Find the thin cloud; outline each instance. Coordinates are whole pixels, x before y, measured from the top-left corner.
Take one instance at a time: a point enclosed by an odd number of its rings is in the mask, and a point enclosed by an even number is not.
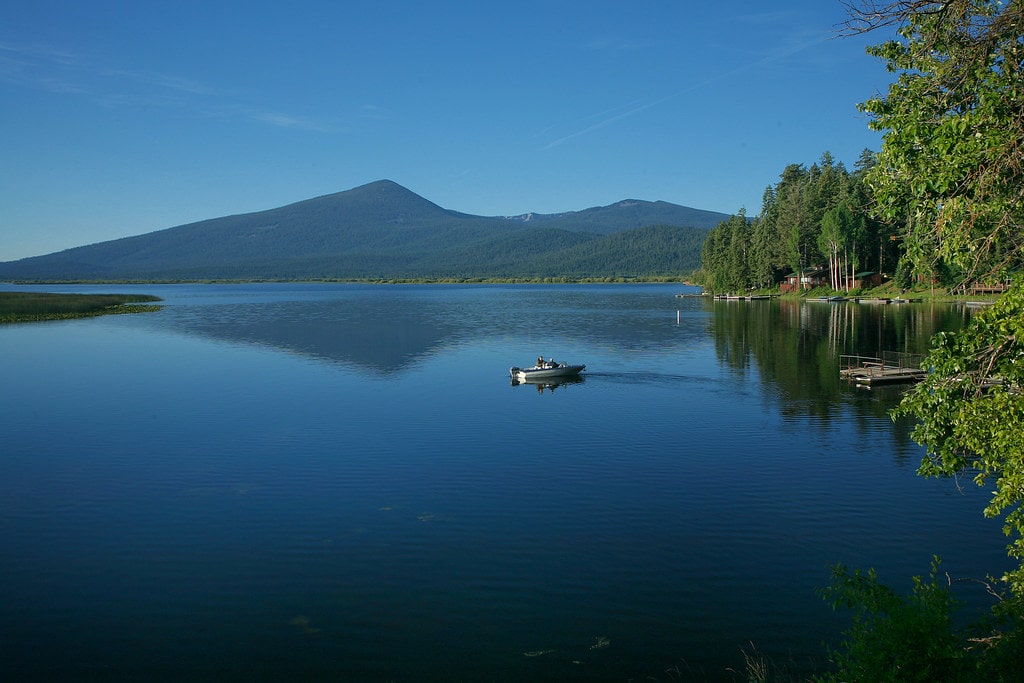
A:
[[[621,120],[625,119],[658,105],[678,95],[673,95],[662,99],[642,104],[627,105],[601,113],[592,118],[600,117],[597,122],[576,131],[560,137],[548,143],[543,149],[551,149],[559,146],[568,141],[578,137],[584,136]]]
[[[237,95],[196,80],[172,74],[140,71],[96,65],[74,53],[45,46],[0,42],[0,80],[19,86],[55,93],[88,97],[97,104],[104,107],[145,106],[189,111],[200,116],[236,117],[280,128],[330,132],[332,128],[309,119],[281,112],[261,109],[240,101]]]
[[[118,69],[102,72],[104,76],[116,79],[123,79],[164,90],[194,95],[213,96],[222,96],[220,91],[206,84],[182,77],[157,73],[138,72]]]
[[[249,109],[245,111],[246,116],[251,120],[281,128],[298,129],[319,132],[332,132],[333,128],[317,123],[311,120],[286,114],[268,111]]]
[[[797,34],[791,39],[772,49],[758,58],[726,71],[722,72],[667,95],[650,101],[629,104],[609,110],[590,118],[601,117],[598,121],[549,142],[543,149],[548,150],[559,146],[570,140],[587,135],[612,124],[661,105],[672,100],[701,89],[706,86],[763,65],[779,61],[828,41],[831,37],[818,33]],[[766,21],[773,16],[767,13],[756,17],[757,22]],[[755,17],[749,17],[752,21]]]
[[[770,11],[742,13],[735,16],[733,20],[737,22],[761,26],[778,25],[782,22],[790,22],[793,18],[793,12],[789,10],[768,10]]]
[[[75,54],[42,46],[27,44],[19,44],[0,41],[0,79],[16,85],[32,87],[54,92],[67,93],[81,93],[89,91],[70,76],[72,71],[78,67],[80,60]]]
[[[23,44],[0,41],[0,52],[5,57],[27,62],[38,60],[44,60],[62,64],[72,65],[78,63],[79,57],[76,53],[55,49],[48,46],[42,46],[34,44]]]
[[[393,112],[388,108],[373,104],[363,104],[358,109],[360,116],[366,119],[376,121],[385,121],[393,118]]]

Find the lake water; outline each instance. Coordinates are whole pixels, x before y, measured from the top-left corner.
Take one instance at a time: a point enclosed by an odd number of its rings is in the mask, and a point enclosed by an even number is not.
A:
[[[406,286],[262,284],[46,288],[50,290],[154,293],[166,300],[158,313],[0,327],[0,548],[0,656],[6,680],[186,680],[509,681],[732,680],[746,650],[803,672],[824,661],[824,646],[849,624],[817,596],[835,563],[877,568],[883,580],[904,591],[937,553],[953,577],[982,577],[1009,567],[999,523],[980,515],[987,494],[969,482],[921,479],[914,473],[923,452],[887,414],[901,390],[862,390],[838,380],[839,354],[925,350],[931,332],[961,326],[969,313],[953,306],[716,301],[675,297],[680,285],[503,286]],[[584,381],[550,388],[510,383],[509,365],[531,365],[538,355],[588,365]],[[984,604],[984,592],[963,585],[957,593],[972,604]]]

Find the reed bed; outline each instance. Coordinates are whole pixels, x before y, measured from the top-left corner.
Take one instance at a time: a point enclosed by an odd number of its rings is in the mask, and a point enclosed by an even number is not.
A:
[[[121,294],[77,294],[18,292],[0,292],[0,323],[26,322],[80,318],[111,314],[115,314],[149,312],[159,310],[161,306],[152,304],[162,299],[149,295]]]

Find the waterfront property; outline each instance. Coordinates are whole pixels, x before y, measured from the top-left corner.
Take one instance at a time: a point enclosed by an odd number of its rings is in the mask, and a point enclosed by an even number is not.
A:
[[[921,368],[922,356],[918,354],[911,354],[886,352],[880,357],[872,357],[853,355],[844,355],[840,357],[840,376],[862,385],[871,385],[905,383],[920,381],[927,375],[927,371]]]
[[[827,286],[830,284],[829,271],[823,268],[811,268],[788,274],[780,284],[780,292],[784,294],[804,291],[821,286]]]

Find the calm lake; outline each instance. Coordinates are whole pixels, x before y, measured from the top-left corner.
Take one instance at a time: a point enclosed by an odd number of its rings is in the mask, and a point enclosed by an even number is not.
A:
[[[840,354],[925,350],[932,332],[960,327],[970,314],[963,306],[681,299],[682,285],[495,286],[261,284],[46,287],[43,291],[152,293],[166,300],[161,312],[0,327],[0,578],[0,659],[5,680],[659,681],[734,680],[746,650],[800,671],[812,670],[849,620],[818,597],[835,563],[878,570],[882,580],[904,591],[937,553],[952,577],[982,577],[1009,567],[999,522],[980,515],[988,494],[969,482],[921,479],[915,472],[923,452],[888,415],[901,390],[851,387],[837,376]],[[511,384],[507,368],[531,364],[539,355],[587,365],[584,381],[554,387]],[[962,584],[957,595],[974,605],[986,604],[983,590]]]

